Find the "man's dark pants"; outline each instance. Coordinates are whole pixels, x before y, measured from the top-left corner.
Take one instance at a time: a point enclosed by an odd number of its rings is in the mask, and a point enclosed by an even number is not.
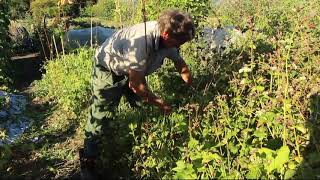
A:
[[[114,124],[115,122],[115,112],[123,94],[129,102],[132,107],[137,107],[137,103],[140,99],[128,86],[128,76],[118,76],[104,67],[100,65],[94,65],[93,69],[92,80],[92,94],[91,105],[89,108],[89,114],[87,122],[85,129],[85,133],[84,148],[81,156],[87,159],[91,159],[95,161],[95,162],[103,160],[103,166],[108,166],[106,168],[112,171],[112,159],[113,155],[112,146],[115,144],[113,134],[115,126]],[[101,152],[102,148],[106,153],[104,151],[104,159],[100,159]],[[97,168],[91,167],[95,169]]]

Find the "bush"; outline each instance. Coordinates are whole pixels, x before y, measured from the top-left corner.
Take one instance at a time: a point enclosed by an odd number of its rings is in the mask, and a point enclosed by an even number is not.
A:
[[[142,9],[142,1],[135,1],[113,0],[101,0],[95,5],[91,6],[87,6],[85,10],[82,12],[82,16],[91,17],[91,16],[103,18],[107,20],[112,20],[121,23],[121,25],[128,25],[140,22],[143,22]],[[211,1],[207,0],[199,0],[195,1],[187,0],[189,1],[182,0],[178,0],[163,1],[154,0],[150,1],[146,1],[146,11],[148,20],[156,20],[162,11],[171,8],[177,8],[189,12],[193,16],[194,20],[197,25],[201,22],[208,16],[211,6]]]
[[[30,4],[30,0],[11,0],[10,5],[10,15],[11,19],[15,19],[22,18],[26,16],[28,11],[30,7],[29,8]]]
[[[98,4],[92,5],[90,7],[90,5],[86,7],[84,11],[82,12],[82,16],[91,17],[91,16],[103,18],[107,20],[112,20],[114,17],[115,4],[115,0],[101,0],[96,3]]]
[[[121,142],[132,141],[125,154],[121,154],[119,162],[131,165],[135,178],[192,179],[212,179],[216,178],[237,179],[264,179],[316,178],[319,174],[319,139],[320,83],[319,50],[320,20],[317,14],[320,10],[317,0],[254,1],[246,0],[240,1],[224,1],[218,6],[214,8],[215,16],[208,19],[208,25],[218,22],[222,26],[234,25],[246,30],[243,39],[227,47],[221,55],[207,48],[205,43],[198,39],[184,45],[180,50],[193,71],[194,77],[194,89],[183,85],[172,64],[167,64],[158,72],[148,77],[148,82],[152,90],[173,105],[173,113],[167,118],[153,108],[146,106],[140,111],[128,109],[126,105],[120,104],[115,125],[119,130],[113,134],[118,139],[115,152],[122,152]],[[72,54],[49,62],[45,67],[47,73],[42,80],[36,83],[37,93],[56,102],[63,107],[77,112],[85,110],[83,103],[88,101],[91,64],[89,60],[93,51],[80,50],[77,54]],[[167,1],[167,3],[179,3],[184,1]],[[155,18],[157,13],[148,17]]]
[[[43,97],[56,103],[63,109],[72,111],[76,113],[80,113],[80,112],[87,103],[90,96],[90,84],[93,53],[93,50],[80,49],[76,52],[65,56],[62,56],[45,64],[44,69],[47,72],[43,76],[42,80],[35,82],[35,92],[36,96]]]
[[[146,1],[147,3],[146,2],[147,9],[146,7],[147,15],[148,19],[152,20],[156,20],[161,12],[167,9],[173,8],[177,8],[185,11],[190,13],[192,16],[196,25],[201,25],[198,23],[205,21],[205,19],[209,14],[211,7],[211,1],[209,0],[195,0],[197,1],[191,0],[177,0],[163,1],[159,1],[153,0],[155,1]]]
[[[303,177],[314,178],[318,175],[319,152],[317,150],[319,142],[319,98],[320,91],[319,80],[319,47],[320,20],[316,15],[320,8],[316,1],[299,1],[295,0],[277,1],[251,1],[225,1],[219,6],[215,8],[216,17],[222,26],[232,25],[247,29],[243,40],[228,47],[222,55],[217,55],[211,50],[206,48],[198,41],[186,44],[182,49],[185,58],[192,67],[195,78],[195,86],[198,91],[175,85],[181,83],[171,71],[171,67],[150,77],[152,87],[157,88],[167,99],[176,104],[173,114],[167,118],[157,114],[150,113],[144,118],[140,129],[136,126],[131,126],[134,143],[134,172],[140,178],[172,178],[187,179],[201,178],[205,179],[222,178],[234,179],[281,178]]]
[[[34,21],[35,22],[38,24],[40,24],[45,16],[49,17],[53,17],[58,14],[58,10],[57,1],[55,0],[36,0],[31,2],[31,10]]]
[[[10,71],[9,73],[10,67],[9,61],[11,49],[10,44],[10,39],[8,34],[9,24],[10,24],[8,11],[9,13],[9,1],[5,0],[1,0],[3,1],[0,1],[0,89],[5,88],[9,85],[11,81],[8,77],[10,76]]]

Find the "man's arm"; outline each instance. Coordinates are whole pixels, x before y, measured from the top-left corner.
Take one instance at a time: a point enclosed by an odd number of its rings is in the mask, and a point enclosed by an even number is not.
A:
[[[180,60],[182,61],[174,61],[175,68],[176,68],[178,72],[181,76],[185,83],[189,85],[192,85],[192,76],[191,72],[188,67],[184,60]]]
[[[161,110],[163,112],[166,114],[167,114],[171,112],[171,107],[165,103],[162,99],[156,96],[151,92],[146,84],[146,82],[144,74],[141,72],[129,69],[129,89],[130,87],[133,91],[135,93],[142,98],[142,100],[146,103],[158,106]]]

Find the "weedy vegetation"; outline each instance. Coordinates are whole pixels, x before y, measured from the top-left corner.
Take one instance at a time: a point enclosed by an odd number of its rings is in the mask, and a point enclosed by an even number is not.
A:
[[[8,5],[4,2],[2,3],[1,1],[0,8],[1,9],[0,16],[0,89],[7,89],[11,82],[11,79],[7,76],[11,73],[8,72],[10,68],[10,63],[8,59],[9,55],[10,57],[11,50],[9,42],[8,43],[9,36],[6,32],[8,31],[10,22],[9,19],[8,11],[9,9]]]
[[[181,53],[193,72],[194,80],[194,88],[186,86],[175,71],[173,64],[168,61],[157,73],[148,77],[148,83],[152,90],[173,105],[173,114],[164,117],[155,107],[145,106],[139,110],[130,108],[126,100],[122,99],[115,118],[116,128],[114,134],[116,139],[115,150],[118,170],[128,176],[138,178],[155,178],[200,179],[217,178],[240,179],[263,179],[320,178],[320,148],[319,144],[320,116],[320,39],[320,3],[316,0],[265,0],[221,1],[219,5],[215,4],[207,11],[207,1],[196,0],[192,1],[161,1],[159,6],[152,6],[159,1],[151,1],[147,9],[152,20],[165,7],[177,7],[184,8],[195,14],[199,32],[203,26],[224,27],[231,25],[240,28],[243,32],[243,37],[231,44],[221,53],[209,48],[201,36],[181,47]],[[43,144],[30,148],[40,157],[52,163],[48,168],[55,178],[60,176],[64,169],[71,168],[56,163],[77,161],[77,149],[81,147],[84,126],[90,95],[90,78],[94,53],[92,49],[84,48],[46,63],[44,67],[46,72],[41,80],[34,83],[34,97],[47,105],[43,115],[28,113],[37,120],[36,126],[27,132],[21,143],[32,137],[43,137]],[[50,143],[50,137],[55,134],[71,133],[71,137]],[[2,168],[11,166],[8,161]],[[15,172],[9,169],[6,173]],[[96,5],[90,9],[98,9]]]

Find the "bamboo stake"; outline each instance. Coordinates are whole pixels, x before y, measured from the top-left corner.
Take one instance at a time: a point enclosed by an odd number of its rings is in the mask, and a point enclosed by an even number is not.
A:
[[[91,35],[90,44],[92,49],[93,45],[93,27],[92,26],[93,22],[92,18],[93,20],[93,14],[91,10]]]
[[[53,34],[52,37],[54,44],[57,57],[59,58],[59,55],[56,43],[55,36]]]
[[[116,10],[119,16],[119,21],[121,25],[121,28],[123,28],[122,19],[121,12],[120,1],[118,0],[114,3],[116,3]]]
[[[46,20],[46,14],[44,17],[44,31],[47,42],[47,45],[50,51],[50,60],[51,58],[53,53],[52,49],[52,45],[53,44],[49,43],[49,40],[46,29],[46,23],[45,18]]]
[[[62,34],[60,37],[62,48],[63,56],[65,56],[64,44]]]
[[[37,32],[38,31],[39,38],[42,48],[45,58],[46,60],[47,58],[47,57],[45,49],[43,43],[41,39],[41,35],[39,31],[35,28]]]

